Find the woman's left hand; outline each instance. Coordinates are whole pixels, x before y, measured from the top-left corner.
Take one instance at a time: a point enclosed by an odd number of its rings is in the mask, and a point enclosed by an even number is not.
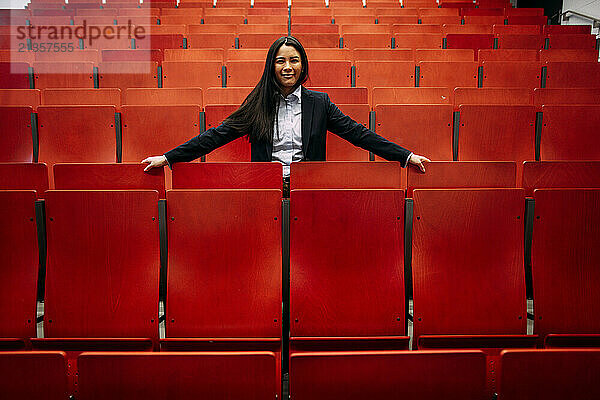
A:
[[[427,158],[423,156],[412,154],[409,160],[409,164],[411,164],[416,166],[424,173],[425,173],[425,169],[424,162],[429,162],[431,161]]]

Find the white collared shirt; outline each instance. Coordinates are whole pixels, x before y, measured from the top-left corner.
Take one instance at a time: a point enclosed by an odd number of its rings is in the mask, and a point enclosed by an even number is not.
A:
[[[272,160],[281,162],[283,165],[283,177],[290,177],[290,164],[293,162],[301,161],[303,157],[302,148],[301,121],[302,116],[301,107],[301,85],[294,91],[285,98],[281,94],[280,99],[277,120],[275,121],[272,152]]]

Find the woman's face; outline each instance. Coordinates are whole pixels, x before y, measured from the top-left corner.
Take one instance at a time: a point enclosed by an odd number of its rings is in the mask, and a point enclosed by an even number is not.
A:
[[[284,44],[280,47],[275,56],[275,74],[285,96],[291,93],[292,89],[298,80],[302,70],[302,64],[299,52],[293,47]]]

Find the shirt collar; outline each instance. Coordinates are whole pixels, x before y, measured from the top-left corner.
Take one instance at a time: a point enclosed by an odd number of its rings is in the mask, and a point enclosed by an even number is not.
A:
[[[290,101],[295,100],[300,104],[301,100],[301,93],[302,85],[299,85],[294,91],[287,96],[287,99],[290,100]],[[282,98],[286,99],[283,95],[282,94]]]

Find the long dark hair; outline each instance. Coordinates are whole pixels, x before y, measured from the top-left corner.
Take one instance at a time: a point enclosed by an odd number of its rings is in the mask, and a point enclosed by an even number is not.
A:
[[[300,53],[302,69],[293,90],[306,81],[308,74],[308,59],[305,50],[299,41],[291,36],[278,38],[270,47],[268,51],[262,76],[260,80],[238,109],[223,121],[224,124],[246,135],[250,142],[258,142],[263,141],[272,142],[274,133],[274,125],[281,91],[281,87],[275,75],[274,68],[275,55],[281,46],[285,45],[293,47]]]

